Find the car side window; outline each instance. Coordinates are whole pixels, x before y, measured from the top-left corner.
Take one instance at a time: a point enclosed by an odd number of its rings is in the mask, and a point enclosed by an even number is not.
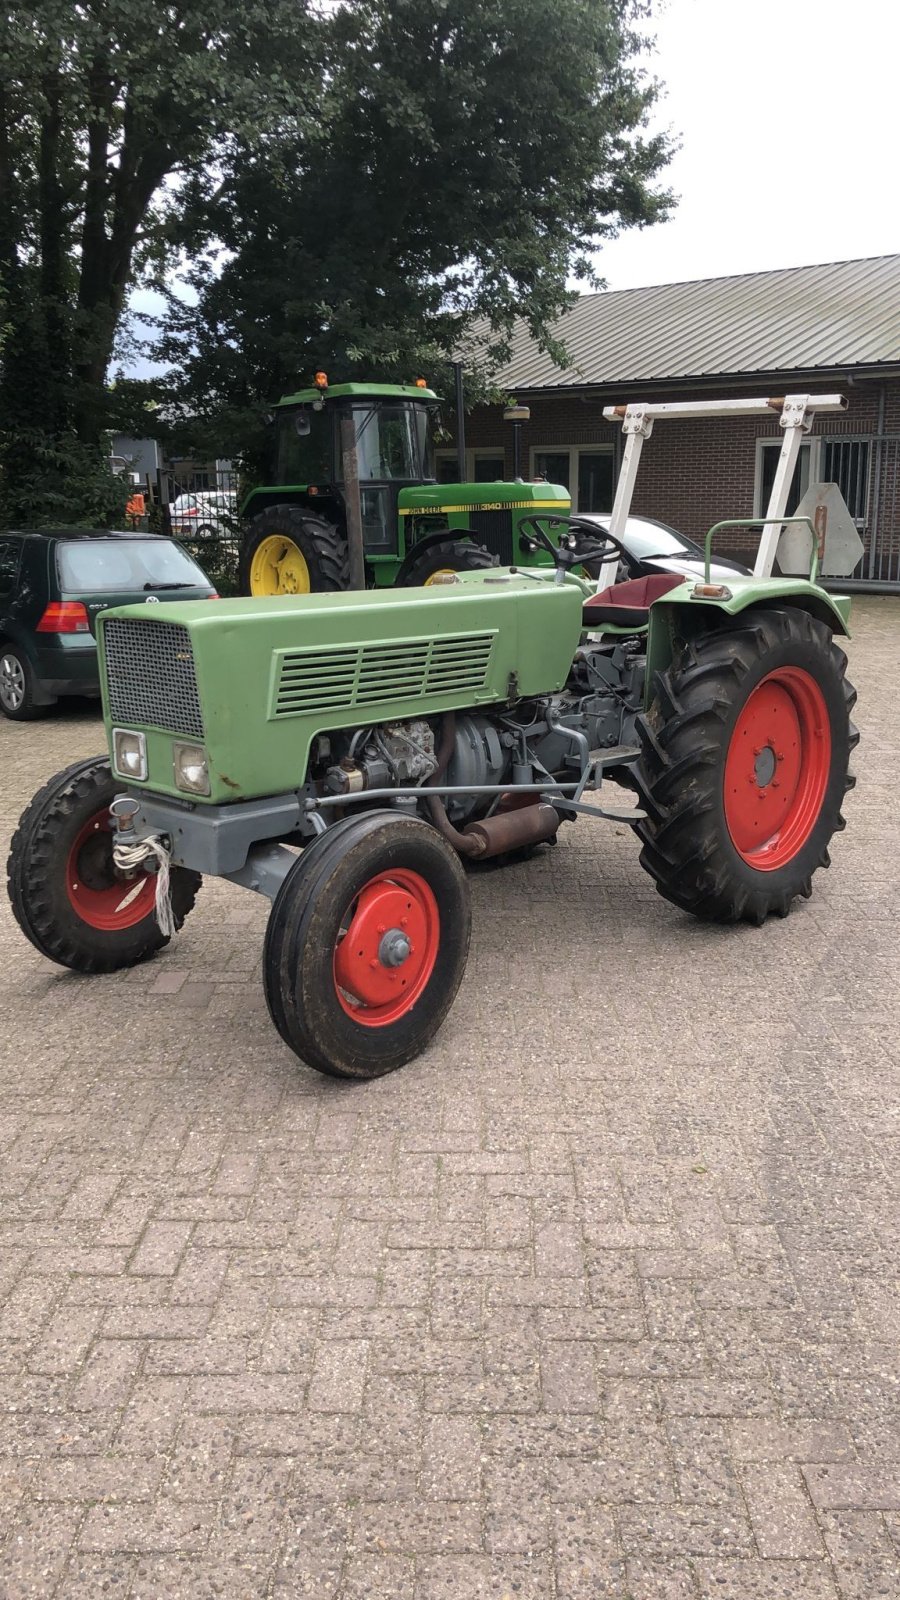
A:
[[[18,541],[7,539],[0,539],[0,596],[7,597],[14,589],[18,572],[20,549]]]

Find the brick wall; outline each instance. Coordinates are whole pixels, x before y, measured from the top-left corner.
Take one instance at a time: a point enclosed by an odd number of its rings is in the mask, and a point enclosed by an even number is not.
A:
[[[766,417],[658,423],[643,451],[632,509],[635,513],[658,518],[698,539],[721,517],[753,516],[758,439],[777,441],[782,437],[776,413],[769,422]],[[531,408],[531,420],[522,426],[522,471],[529,475],[531,447],[612,445],[621,450],[621,428],[603,420],[602,406],[619,402],[623,396],[614,391],[585,399],[554,391],[518,392],[517,399]],[[821,417],[815,421],[812,434],[826,437],[869,436],[876,434],[880,392],[884,388],[884,432],[900,434],[900,382],[861,381],[848,383],[847,378],[805,383],[783,381],[780,391],[844,392],[850,401],[846,414]],[[502,421],[502,407],[479,407],[467,420],[468,447],[504,450],[507,476],[512,476],[512,426]],[[764,395],[779,391],[771,381],[766,387],[729,384],[718,390],[659,391],[647,385],[647,399],[701,399]],[[736,536],[730,548],[747,548],[748,541]]]

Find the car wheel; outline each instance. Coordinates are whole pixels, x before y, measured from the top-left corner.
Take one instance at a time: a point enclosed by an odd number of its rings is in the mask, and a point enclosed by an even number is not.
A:
[[[31,720],[41,715],[47,706],[35,704],[35,676],[28,658],[19,647],[7,644],[0,647],[0,710],[9,720]]]

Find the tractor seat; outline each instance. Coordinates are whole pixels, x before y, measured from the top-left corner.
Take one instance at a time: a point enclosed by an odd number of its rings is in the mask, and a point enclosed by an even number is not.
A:
[[[586,628],[596,630],[605,625],[620,627],[644,627],[647,623],[651,604],[685,581],[682,575],[662,573],[625,581],[608,587],[585,601],[583,608],[583,623]]]

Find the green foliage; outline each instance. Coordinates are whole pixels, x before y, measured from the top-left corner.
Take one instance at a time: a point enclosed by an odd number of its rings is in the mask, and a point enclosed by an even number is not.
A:
[[[106,480],[104,431],[110,418],[105,379],[118,323],[134,278],[163,267],[188,196],[194,201],[215,183],[215,167],[237,140],[244,149],[287,124],[298,128],[304,114],[298,83],[307,82],[320,52],[304,0],[185,0],[148,6],[136,0],[32,0],[27,6],[5,11],[0,27],[0,521],[35,525],[58,520],[60,503],[68,502],[68,522],[107,519],[118,511]]]
[[[651,223],[669,203],[653,186],[668,156],[665,141],[640,134],[655,91],[635,67],[648,0],[348,0],[316,6],[315,0],[80,0],[33,0],[0,20],[0,524],[105,521],[120,514],[121,487],[107,482],[105,433],[128,416],[154,434],[189,423],[194,443],[252,459],[262,443],[261,405],[322,363],[338,377],[440,375],[442,365],[476,327],[486,336],[480,381],[488,382],[518,315],[552,349],[549,326],[568,300],[567,282],[591,278],[590,252],[620,227]],[[147,396],[105,382],[130,290],[138,281],[170,284],[173,265],[186,258],[196,306],[172,301],[162,352],[173,364],[166,417],[146,409]]]
[[[634,0],[351,0],[331,14],[315,138],[300,126],[254,146],[235,141],[218,190],[185,212],[184,249],[206,240],[209,249],[187,274],[195,305],[171,295],[166,335],[155,353],[172,362],[178,395],[202,434],[214,434],[220,452],[253,459],[261,443],[260,407],[323,365],[334,380],[357,377],[409,379],[421,372],[441,386],[449,356],[479,334],[480,354],[467,362],[482,390],[506,352],[513,323],[521,316],[543,346],[556,350],[549,327],[571,298],[568,283],[592,279],[590,253],[622,227],[645,225],[664,215],[671,198],[654,185],[670,154],[666,140],[640,132],[657,92],[636,67],[644,5]]]

